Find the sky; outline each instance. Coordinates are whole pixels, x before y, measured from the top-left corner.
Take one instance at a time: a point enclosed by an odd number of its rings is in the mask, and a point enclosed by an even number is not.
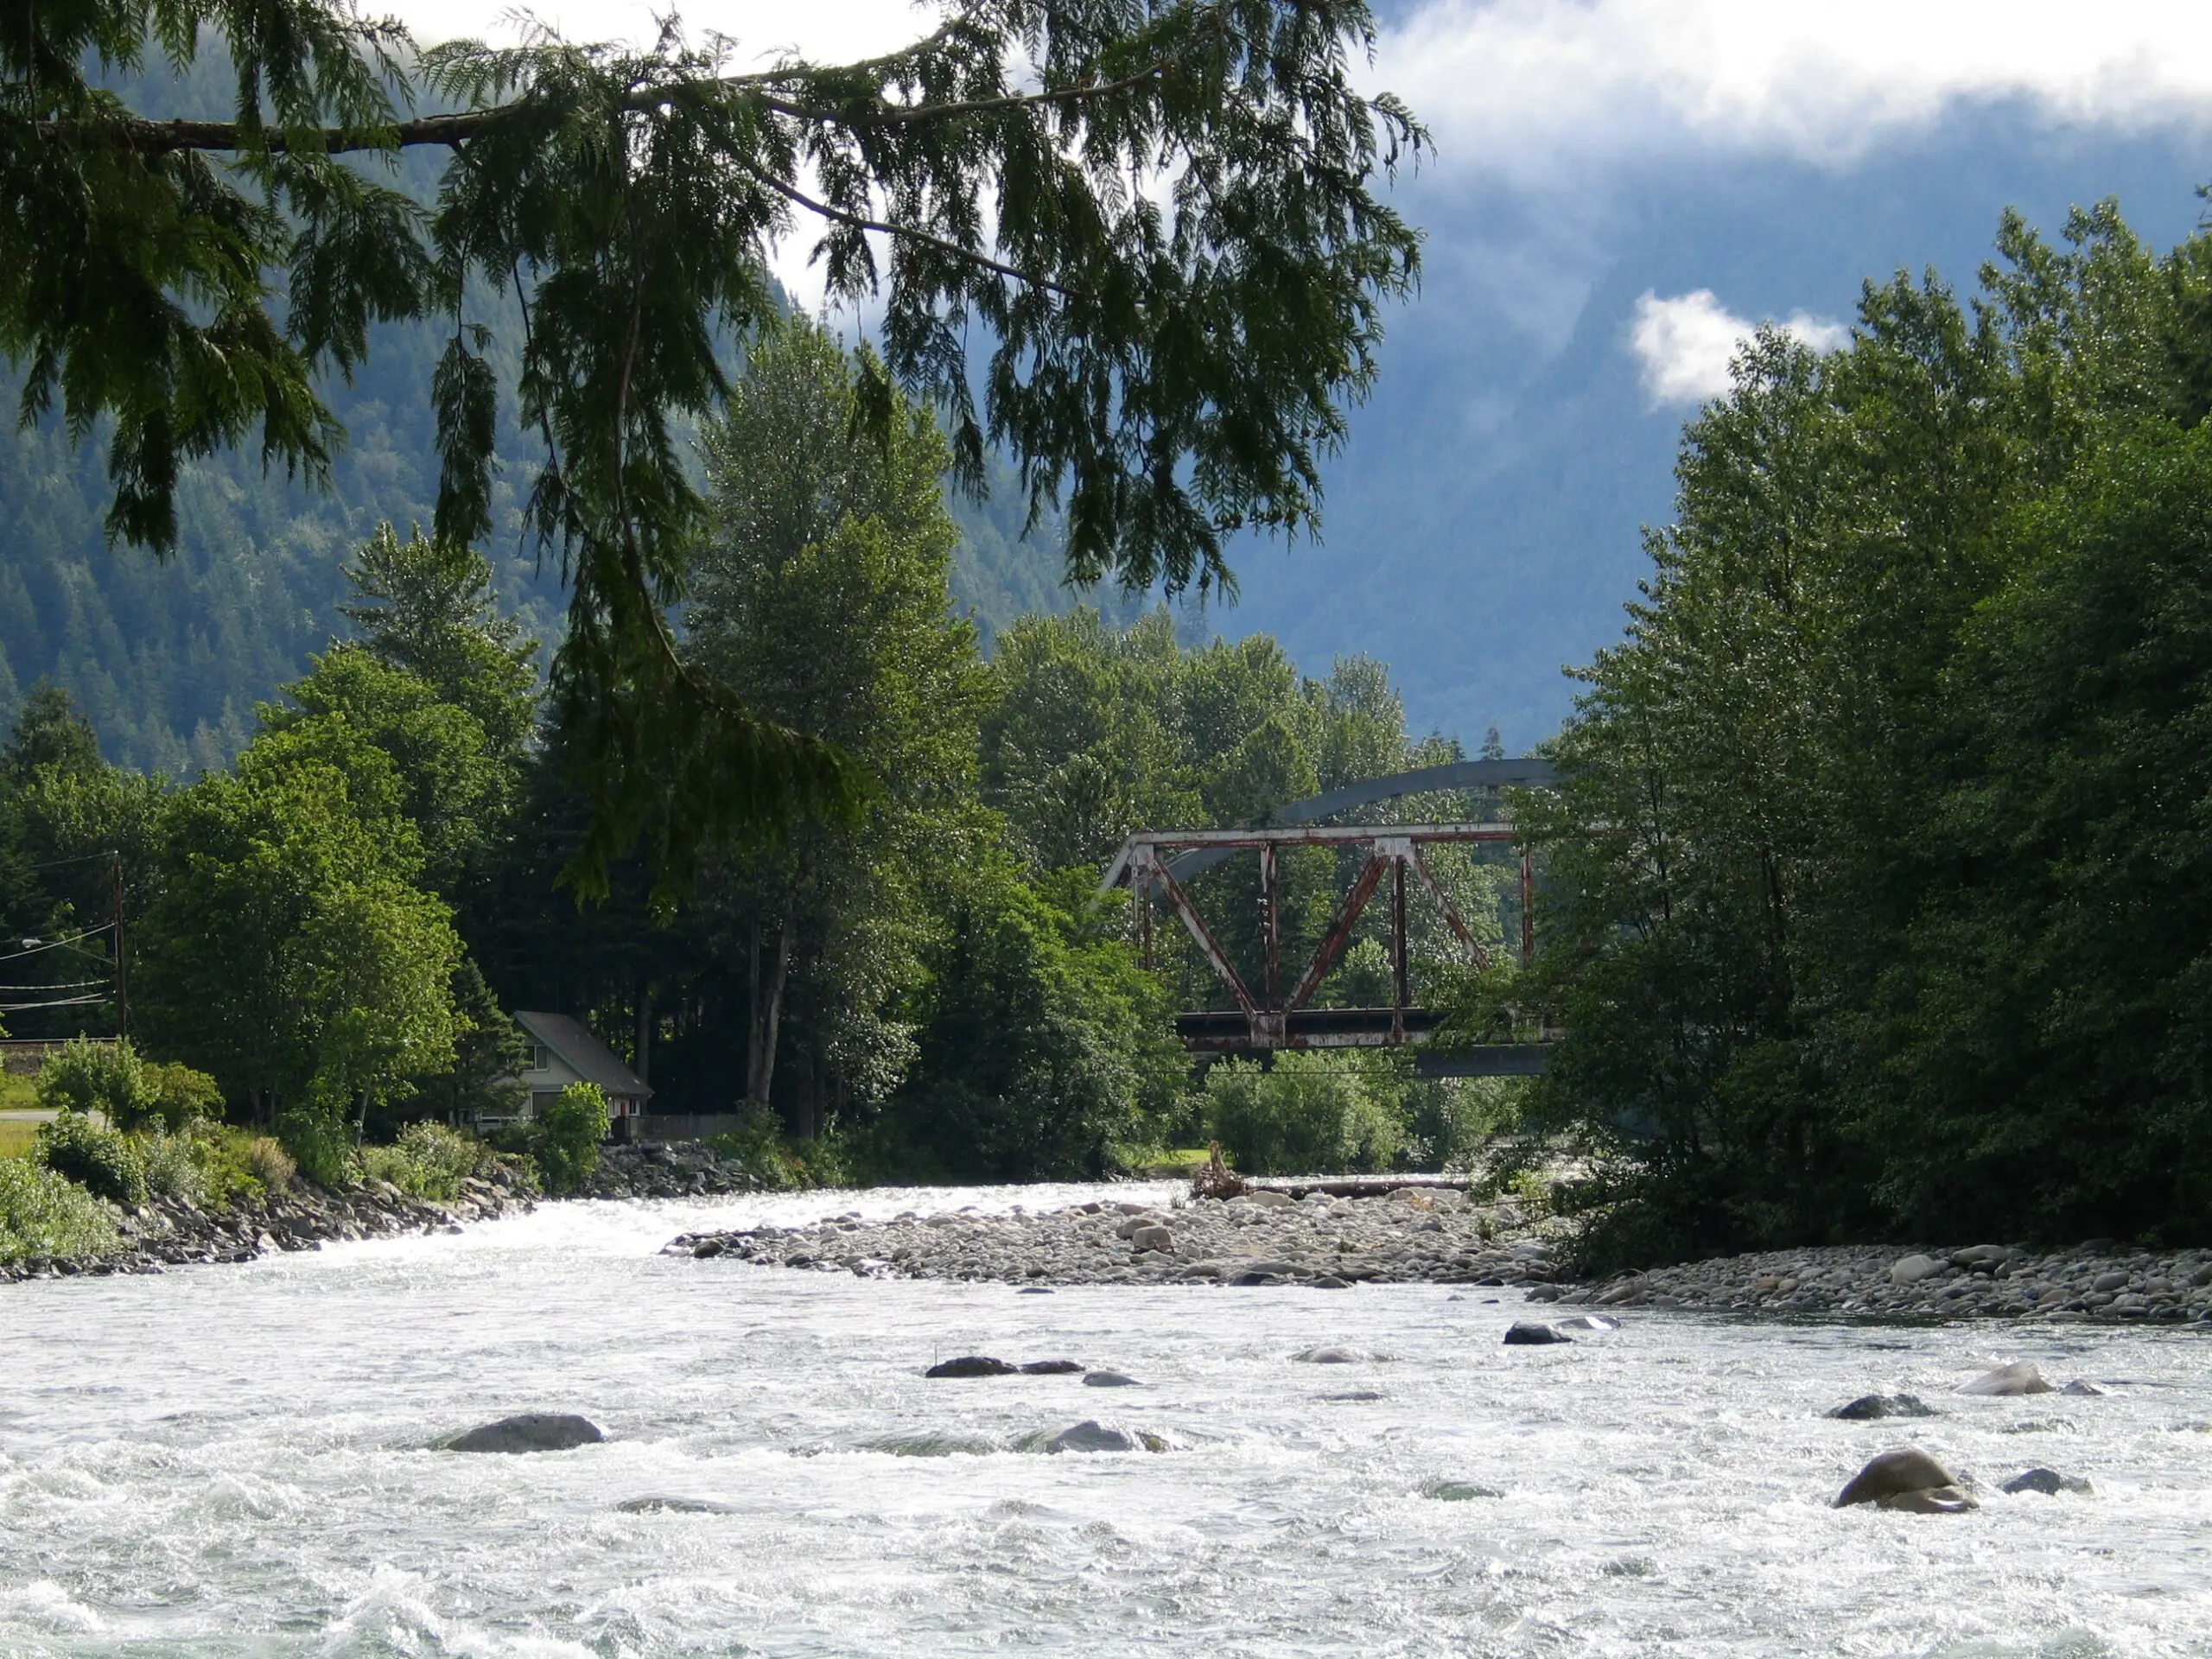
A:
[[[2029,100],[2056,124],[2212,125],[2212,5],[2153,0],[1387,0],[1369,86],[1402,94],[1435,136],[1421,196],[1471,177],[1532,195],[1603,200],[1605,180],[1669,155],[1777,154],[1844,170],[1877,147],[1973,101]],[[791,54],[828,63],[892,49],[933,28],[939,8],[892,0],[696,0],[677,13],[692,37],[728,36],[738,68],[760,67]],[[1710,395],[1734,342],[1751,324],[1713,295],[1655,296],[1631,337],[1653,397],[1688,404]],[[456,35],[511,41],[530,19],[574,40],[651,40],[658,8],[642,0],[544,0],[524,12],[505,0],[401,0],[395,10],[423,43]],[[819,298],[802,246],[784,249],[779,272],[803,301]],[[1799,315],[1790,326],[1816,341],[1834,321]],[[1531,249],[1536,286],[1556,257]],[[1560,327],[1533,301],[1529,327]]]
[[[1382,383],[1331,469],[1328,546],[1232,550],[1247,597],[1210,626],[1275,631],[1313,672],[1339,652],[1366,651],[1402,667],[1417,721],[1471,734],[1497,716],[1516,747],[1547,734],[1572,696],[1556,673],[1617,636],[1641,557],[1640,526],[1667,512],[1667,471],[1681,420],[1727,386],[1731,355],[1762,321],[1824,347],[1845,340],[1859,278],[1933,261],[1968,279],[2008,201],[2033,201],[2050,232],[2068,207],[2128,184],[2130,217],[2170,241],[2196,219],[2190,186],[2212,176],[2212,4],[2129,0],[1376,0],[1382,27],[1364,85],[1400,93],[1433,134],[1434,153],[1396,187],[1397,205],[1427,233],[1421,292],[1391,323]],[[933,28],[937,10],[887,0],[696,0],[681,16],[692,37],[729,36],[739,69],[794,54],[828,62],[887,50]],[[532,16],[572,39],[650,39],[652,10],[636,0],[544,0]],[[519,16],[496,0],[401,0],[400,14],[423,42],[454,34],[512,39]],[[822,293],[802,238],[778,251],[777,275],[810,308]],[[1442,581],[1462,600],[1449,635],[1426,611]],[[1548,584],[1554,612],[1531,621],[1529,583]]]

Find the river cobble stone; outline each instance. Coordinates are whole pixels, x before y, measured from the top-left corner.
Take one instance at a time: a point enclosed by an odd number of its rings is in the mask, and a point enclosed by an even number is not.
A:
[[[1124,1283],[1230,1286],[1415,1282],[1527,1287],[1547,1284],[1555,1274],[1552,1244],[1518,1205],[1476,1205],[1460,1188],[1431,1185],[1348,1198],[1265,1191],[1225,1200],[1195,1198],[1157,1205],[1096,1201],[1039,1213],[903,1215],[886,1223],[865,1223],[852,1214],[791,1230],[772,1226],[683,1235],[665,1247],[666,1253],[882,1277],[1071,1285]]]
[[[1653,1307],[1769,1315],[1919,1319],[1993,1318],[2040,1322],[2179,1323],[2212,1319],[2212,1253],[2201,1249],[2158,1253],[2123,1250],[2101,1240],[2095,1245],[2055,1251],[2023,1246],[1968,1245],[1945,1249],[1855,1246],[1796,1249],[1708,1260],[1562,1288],[1561,1300],[1610,1308]]]

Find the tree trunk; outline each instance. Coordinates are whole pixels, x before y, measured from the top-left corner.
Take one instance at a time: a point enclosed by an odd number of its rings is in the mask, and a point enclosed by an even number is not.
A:
[[[641,976],[638,982],[635,998],[636,1022],[633,1070],[641,1082],[650,1083],[651,1049],[653,1019],[649,986]]]
[[[763,1109],[769,1106],[782,1007],[795,927],[796,895],[786,902],[785,912],[777,931],[774,953],[765,978],[760,969],[759,932],[754,933],[751,1020],[747,1054],[748,1066],[747,1100],[749,1105]]]

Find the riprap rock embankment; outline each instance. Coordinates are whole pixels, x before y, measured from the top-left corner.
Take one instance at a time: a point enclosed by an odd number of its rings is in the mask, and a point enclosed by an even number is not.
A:
[[[379,1179],[340,1192],[301,1184],[279,1193],[242,1200],[225,1210],[163,1196],[119,1211],[120,1250],[79,1261],[36,1259],[0,1268],[0,1280],[82,1274],[159,1272],[170,1265],[245,1262],[268,1254],[319,1249],[325,1242],[460,1231],[462,1224],[531,1209],[534,1202],[504,1169],[494,1167],[489,1179],[466,1179],[454,1199],[436,1200],[415,1198]]]

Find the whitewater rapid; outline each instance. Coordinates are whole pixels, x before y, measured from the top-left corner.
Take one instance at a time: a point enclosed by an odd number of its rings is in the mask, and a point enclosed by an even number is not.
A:
[[[0,1287],[0,1655],[1892,1655],[2054,1659],[2212,1652],[2212,1348],[2193,1331],[1758,1324],[1651,1312],[1568,1347],[1503,1348],[1518,1292],[1424,1285],[1315,1289],[1104,1287],[1027,1296],[1007,1286],[884,1281],[658,1255],[678,1231],[906,1210],[1046,1208],[1095,1189],[1031,1187],[557,1206],[451,1236],[376,1242],[149,1277],[48,1280]],[[1873,1452],[1911,1440],[1980,1483],[1984,1510],[1957,1519],[1829,1509],[1828,1499]],[[607,1444],[537,1457],[467,1457],[433,1449],[459,1430],[518,1410],[581,1411],[607,1429]],[[1070,1376],[925,1381],[932,1359],[971,1352],[1109,1365],[1150,1386],[1095,1390]],[[2021,1358],[2107,1386],[2106,1397],[1972,1398],[1949,1392],[1986,1364]],[[1090,1417],[1164,1437],[1166,1452],[1046,1456],[1006,1448]],[[1822,1412],[1874,1390],[1917,1392],[1944,1414],[1924,1422],[1839,1423]],[[2090,1478],[2096,1497],[2003,1497],[1997,1483],[2036,1465]],[[718,1511],[631,1513],[617,1506],[647,1495],[706,1500]],[[1320,1344],[1368,1350],[1370,1363],[1315,1366],[1292,1357]],[[972,1449],[930,1458],[881,1449],[935,1443]]]

